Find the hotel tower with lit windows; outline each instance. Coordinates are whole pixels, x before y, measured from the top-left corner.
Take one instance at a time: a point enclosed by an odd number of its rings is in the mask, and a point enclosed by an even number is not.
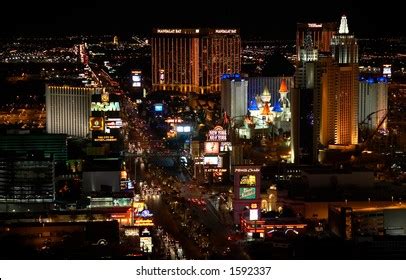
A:
[[[297,23],[296,40],[297,59],[300,61],[304,59],[300,55],[300,49],[305,43],[306,37],[310,36],[314,46],[319,52],[326,52],[326,53],[330,52],[330,46],[332,37],[336,34],[338,26],[336,22],[327,22],[323,23]]]
[[[334,69],[335,75],[335,94],[334,98],[335,106],[334,123],[334,144],[341,145],[353,145],[358,144],[358,94],[359,82],[358,78],[359,74],[358,61],[358,46],[356,38],[349,31],[346,17],[342,16],[340,26],[337,34],[332,37],[331,46],[333,60],[335,65]],[[331,140],[333,135],[327,135]],[[332,123],[327,125],[333,125]]]
[[[300,155],[296,159],[304,163],[314,163],[321,160],[320,152],[329,149],[350,148],[358,143],[358,115],[359,97],[358,90],[359,84],[358,77],[359,73],[358,66],[358,46],[353,34],[349,33],[347,18],[343,15],[339,27],[333,30],[335,23],[317,23],[298,24],[297,36],[298,50],[297,70],[295,76],[295,87],[292,97],[292,111],[294,127],[293,133],[295,153]]]
[[[83,137],[88,137],[90,132],[89,127],[89,120],[91,109],[92,94],[100,94],[104,90],[101,88],[85,87],[63,86],[47,85],[45,93],[46,99],[46,127],[47,133],[56,134],[66,134],[70,136]]]
[[[238,29],[154,29],[152,40],[152,76],[153,90],[173,90],[185,93],[192,92],[202,93],[217,92],[221,92],[221,76],[226,73],[230,74],[235,73],[239,73],[241,68],[241,41]]]

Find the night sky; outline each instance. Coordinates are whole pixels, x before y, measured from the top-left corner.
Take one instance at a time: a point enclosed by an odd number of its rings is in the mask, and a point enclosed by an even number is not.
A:
[[[13,1],[7,9],[2,8],[3,13],[0,19],[1,28],[0,34],[5,35],[32,35],[78,34],[87,34],[91,33],[128,34],[140,33],[144,35],[148,35],[152,27],[203,27],[207,26],[222,27],[240,27],[244,38],[249,38],[260,36],[271,39],[293,39],[297,22],[338,21],[342,14],[346,14],[349,21],[350,32],[354,31],[357,37],[405,36],[405,24],[402,16],[403,10],[396,1],[383,1],[378,6],[370,1],[358,1],[336,0],[314,1],[308,0],[299,2],[283,0],[248,1],[242,6],[232,1],[211,0],[183,2],[169,1],[115,0],[106,5],[101,1],[72,1],[60,0],[51,1],[52,5],[38,1],[23,1]]]

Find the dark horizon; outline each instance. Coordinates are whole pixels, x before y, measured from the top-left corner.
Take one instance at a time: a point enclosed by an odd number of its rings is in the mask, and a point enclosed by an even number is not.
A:
[[[1,36],[39,36],[77,34],[116,34],[120,35],[131,34],[150,35],[153,27],[183,28],[208,27],[225,27],[240,28],[243,39],[251,39],[257,37],[269,39],[295,39],[296,23],[301,22],[324,22],[335,21],[339,22],[341,15],[345,14],[348,18],[350,31],[355,33],[357,38],[398,37],[406,36],[402,21],[402,9],[396,9],[396,1],[392,6],[388,5],[377,6],[373,4],[338,0],[291,3],[271,2],[265,5],[259,1],[242,6],[228,2],[219,2],[207,1],[200,3],[194,3],[191,7],[178,3],[137,2],[126,3],[122,1],[116,2],[114,6],[107,6],[93,1],[72,5],[69,1],[61,0],[58,5],[41,4],[37,2],[17,3],[10,3],[11,9],[8,18],[4,17],[0,18],[0,23],[2,27]]]

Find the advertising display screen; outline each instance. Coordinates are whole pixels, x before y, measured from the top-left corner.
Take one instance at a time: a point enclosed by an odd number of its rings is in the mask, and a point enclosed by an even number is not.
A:
[[[220,145],[220,151],[223,152],[232,151],[232,146],[231,142],[221,142]]]
[[[204,157],[204,164],[207,165],[218,165],[219,161],[217,156],[213,157],[215,156],[206,156],[208,157]]]
[[[140,237],[140,248],[143,252],[150,253],[152,252],[152,248],[153,246],[152,241],[152,237]]]
[[[133,72],[132,70],[132,86],[135,87],[141,87],[141,71],[134,70]]]
[[[256,188],[254,187],[243,187],[239,188],[239,199],[256,199]]]
[[[258,209],[250,209],[249,212],[249,220],[252,221],[258,220],[259,217],[258,213]]]
[[[163,84],[165,80],[165,70],[161,69],[160,70],[159,74],[160,73],[159,77],[161,78],[159,78],[160,84]]]
[[[254,175],[244,175],[240,177],[240,185],[249,186],[255,186],[256,184],[256,176]]]
[[[126,206],[131,206],[131,205],[133,201],[133,199],[131,198],[113,198],[113,206],[119,207]]]
[[[393,66],[389,64],[385,64],[384,66],[383,64],[383,71],[382,73],[384,76],[391,77],[391,66]]]
[[[89,129],[92,131],[103,131],[104,129],[104,121],[103,117],[90,117],[89,120]]]
[[[162,112],[163,110],[163,104],[158,103],[154,105],[154,111],[157,112]]]
[[[219,142],[205,142],[205,146],[203,147],[205,147],[204,152],[205,150],[205,154],[218,154],[220,149],[219,148]]]
[[[188,126],[177,125],[176,127],[176,131],[182,133],[189,133],[191,132],[191,128],[192,127]]]
[[[108,129],[112,129],[121,128],[123,124],[121,118],[109,118],[107,119],[106,119],[105,123],[105,127]]]

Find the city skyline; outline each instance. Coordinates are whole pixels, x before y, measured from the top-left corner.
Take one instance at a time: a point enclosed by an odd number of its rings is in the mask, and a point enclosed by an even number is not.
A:
[[[292,8],[280,2],[272,3],[269,9],[262,3],[253,4],[244,9],[236,4],[208,2],[193,11],[191,7],[178,3],[163,3],[155,4],[146,2],[134,3],[115,2],[115,6],[106,6],[97,4],[92,1],[83,3],[79,6],[69,4],[66,0],[58,6],[26,2],[22,4],[11,4],[11,20],[4,18],[0,19],[2,27],[1,36],[14,35],[46,35],[65,34],[110,33],[122,35],[137,33],[150,36],[153,27],[180,27],[184,28],[207,27],[232,27],[241,29],[242,38],[252,39],[258,36],[271,39],[293,39],[297,22],[325,22],[336,21],[342,14],[346,14],[351,28],[350,32],[356,33],[359,38],[368,37],[391,36],[405,36],[400,9],[394,9],[389,5],[379,6],[357,2],[333,0],[329,2],[328,13],[321,9],[325,3],[321,1],[317,1],[310,4],[306,2],[294,3]],[[148,17],[143,17],[144,13]]]
[[[403,259],[406,255],[406,145],[404,113],[406,106],[406,53],[402,27],[399,9],[334,0],[328,2],[214,2],[164,3],[152,2],[72,3],[62,0],[57,5],[35,2],[14,4],[6,11],[14,20],[0,19],[0,161],[0,260],[23,259],[228,260]],[[267,276],[271,267],[243,266],[231,267],[232,276]],[[228,271],[211,268],[211,275],[224,275]]]

